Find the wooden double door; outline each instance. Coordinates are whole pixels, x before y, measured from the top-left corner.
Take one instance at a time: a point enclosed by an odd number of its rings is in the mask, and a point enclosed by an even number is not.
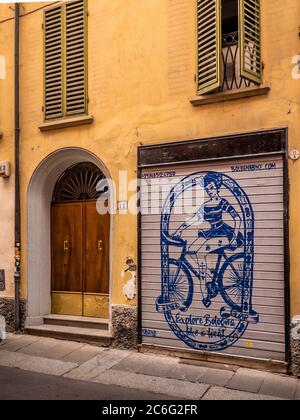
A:
[[[52,287],[51,294],[53,315],[54,314],[108,318],[109,312],[109,246],[110,218],[109,214],[101,215],[96,211],[96,201],[87,201],[58,204],[52,204]]]

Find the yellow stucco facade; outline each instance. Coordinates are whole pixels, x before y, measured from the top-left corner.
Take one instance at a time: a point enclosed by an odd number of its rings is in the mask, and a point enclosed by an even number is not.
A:
[[[6,21],[1,25],[0,38],[2,62],[4,66],[2,73],[5,78],[0,79],[1,86],[0,91],[1,115],[1,124],[2,139],[0,139],[1,145],[1,154],[0,161],[13,163],[14,159],[14,149],[13,145],[14,129],[14,116],[13,112],[14,106],[14,92],[13,88],[14,80],[14,57],[12,53],[14,44],[13,29],[14,25],[13,20],[6,20],[11,18],[12,12],[7,5],[1,4],[1,20]],[[11,178],[1,180],[1,191],[0,195],[1,199],[0,221],[1,237],[0,253],[1,265],[6,272],[6,290],[0,294],[7,296],[14,296],[14,290],[13,278],[14,268],[14,194],[14,169],[12,164],[12,174]]]
[[[262,0],[262,51],[264,67],[263,83],[270,85],[270,92],[262,96],[195,107],[189,102],[196,92],[194,79],[196,56],[195,0],[88,0],[88,78],[89,114],[95,118],[91,125],[72,127],[41,132],[39,126],[43,121],[43,8],[47,3],[22,3],[21,8],[20,31],[21,54],[20,58],[21,140],[20,161],[21,169],[22,241],[22,276],[21,291],[23,298],[27,297],[27,190],[34,171],[48,155],[60,149],[71,147],[83,148],[98,156],[118,186],[120,171],[128,171],[129,178],[135,179],[137,164],[137,147],[141,145],[259,131],[263,129],[288,128],[289,150],[300,149],[300,108],[299,95],[300,80],[291,76],[294,66],[291,59],[299,53],[299,28],[300,5],[298,0]],[[13,11],[9,4],[0,4],[0,54],[6,58],[6,78],[0,81],[0,128],[3,134],[0,144],[0,161],[10,161],[12,165],[12,175],[8,180],[0,179],[0,267],[6,269],[7,287],[5,292],[0,292],[0,296],[13,296],[13,260],[14,256],[13,229],[14,208],[13,87],[13,32],[14,28]],[[137,260],[137,216],[115,214],[113,228],[112,302],[118,304],[136,304],[127,300],[123,292],[124,279],[121,274],[126,265],[126,258],[130,256]],[[289,161],[290,197],[290,250],[291,266],[290,275],[292,316],[300,315],[300,260],[299,256],[300,226],[298,220],[300,209],[300,161]]]

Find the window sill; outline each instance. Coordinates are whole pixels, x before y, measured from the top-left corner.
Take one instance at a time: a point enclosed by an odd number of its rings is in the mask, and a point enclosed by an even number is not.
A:
[[[81,125],[85,125],[93,123],[94,119],[94,117],[90,115],[83,115],[85,116],[66,118],[61,120],[49,121],[44,123],[39,126],[39,128],[42,132],[47,131],[77,126]]]
[[[216,93],[205,95],[197,96],[199,97],[190,98],[190,102],[194,107],[203,105],[240,99],[249,97],[265,95],[269,93],[270,89],[270,85],[265,84],[258,86],[253,88],[253,87],[242,89],[223,92]]]

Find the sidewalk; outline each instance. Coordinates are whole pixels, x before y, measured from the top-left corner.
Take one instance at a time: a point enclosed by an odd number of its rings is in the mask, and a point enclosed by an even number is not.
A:
[[[120,350],[104,348],[81,343],[24,335],[16,335],[8,334],[6,341],[0,344],[0,366],[11,367],[38,373],[107,385],[113,385],[150,392],[175,398],[198,400],[228,400],[295,399],[300,400],[300,381],[292,377],[230,366],[222,366],[222,369],[211,367],[197,366],[181,363],[180,359]]]

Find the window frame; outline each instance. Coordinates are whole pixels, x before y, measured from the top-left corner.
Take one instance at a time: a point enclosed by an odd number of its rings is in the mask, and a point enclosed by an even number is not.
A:
[[[238,45],[240,68],[239,77],[242,77],[247,80],[256,84],[256,88],[263,84],[262,45],[262,32],[261,23],[262,19],[261,10],[261,4],[260,0],[238,0],[238,25],[239,40]],[[196,42],[197,48],[196,59],[196,75],[195,79],[196,83],[196,95],[199,96],[207,94],[211,94],[222,93],[217,90],[222,86],[224,75],[222,69],[222,17],[222,0],[214,0],[216,5],[216,12],[220,7],[220,16],[215,15],[215,20],[219,26],[216,30],[221,40],[220,46],[218,46],[217,41],[215,44],[217,49],[215,55],[216,59],[215,64],[215,73],[220,75],[219,80],[214,83],[200,83],[199,77],[201,60],[200,55],[199,30],[199,24],[200,20],[199,15],[199,8],[200,2],[204,2],[206,0],[195,0]],[[254,48],[260,52],[255,53],[255,61],[259,56],[259,62],[256,66],[256,72],[249,71],[246,69],[245,54],[245,28],[246,20],[244,15],[245,5],[248,2],[258,2],[258,14],[259,24],[258,41]],[[238,91],[241,89],[234,89],[231,91]],[[210,29],[208,23],[206,28]],[[202,47],[203,51],[206,47]]]

